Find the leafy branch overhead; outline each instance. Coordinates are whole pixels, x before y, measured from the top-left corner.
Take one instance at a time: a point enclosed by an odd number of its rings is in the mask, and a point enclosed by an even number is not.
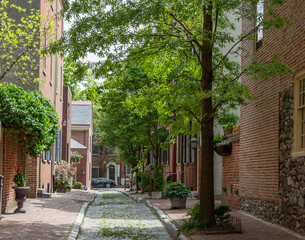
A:
[[[23,144],[26,152],[35,157],[38,157],[42,151],[51,149],[56,139],[60,125],[57,113],[51,102],[47,99],[38,91],[24,91],[21,87],[17,87],[12,84],[0,84],[0,120],[6,131],[17,137],[17,140]]]
[[[172,118],[171,133],[176,134],[184,130],[183,123],[191,121],[196,122],[197,132],[201,134],[201,172],[203,172],[201,180],[200,213],[199,218],[200,222],[208,221],[212,225],[216,224],[214,209],[213,176],[213,126],[216,119],[221,117],[222,113],[234,109],[240,104],[245,104],[254,98],[248,88],[240,83],[239,79],[244,74],[249,74],[256,78],[266,78],[272,75],[283,73],[290,73],[289,68],[279,60],[280,56],[266,58],[266,62],[246,62],[241,69],[240,60],[242,41],[254,41],[258,29],[281,28],[287,21],[277,14],[276,7],[285,2],[281,0],[263,0],[264,14],[255,12],[258,0],[191,0],[187,1],[173,0],[132,0],[128,1],[106,0],[99,1],[83,0],[74,0],[71,5],[66,16],[68,21],[72,22],[72,27],[65,34],[65,38],[53,46],[53,50],[59,47],[68,53],[68,57],[74,60],[84,59],[90,52],[96,55],[102,60],[90,65],[97,77],[104,77],[109,79],[109,85],[113,81],[112,74],[125,72],[125,66],[136,66],[140,63],[142,70],[152,82],[138,93],[123,93],[129,97],[124,101],[115,94],[108,100],[113,102],[113,109],[127,103],[128,107],[133,110],[142,118],[146,116],[148,106],[152,106],[155,111],[151,116],[165,116]],[[249,22],[249,26],[254,26],[241,34],[236,27],[242,19]],[[116,90],[121,90],[114,84],[112,89],[108,91],[110,95]],[[255,24],[258,19],[260,24]]]
[[[56,28],[53,23],[54,15],[50,14],[45,16],[41,15],[39,10],[35,10],[35,7],[31,1],[27,2],[28,9],[23,7],[24,4],[15,5],[8,0],[1,0],[0,3],[0,79],[1,83],[8,78],[12,79],[16,83],[20,82],[24,83],[29,82],[40,82],[38,71],[41,64],[40,59],[41,56],[45,57],[46,54],[44,50],[47,44],[53,42],[53,30]]]

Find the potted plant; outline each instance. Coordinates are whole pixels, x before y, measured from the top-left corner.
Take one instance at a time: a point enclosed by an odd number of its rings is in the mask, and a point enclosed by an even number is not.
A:
[[[26,211],[23,207],[23,203],[25,202],[26,198],[27,191],[31,188],[27,186],[26,185],[27,181],[26,177],[26,173],[22,174],[20,170],[17,170],[17,172],[15,176],[14,177],[13,182],[18,186],[14,186],[13,188],[15,192],[16,196],[15,200],[17,201],[18,205],[17,209],[13,212],[16,213],[25,213]]]
[[[224,113],[220,118],[219,120],[218,118],[218,123],[222,125],[224,132],[225,136],[227,134],[231,134],[233,133],[233,129],[239,124],[239,120],[240,120],[238,115],[233,113]]]
[[[169,198],[171,203],[171,209],[185,209],[186,207],[186,201],[187,197],[191,192],[188,188],[188,187],[181,183],[173,182],[175,183],[170,183],[166,185],[163,191],[163,195],[165,198]]]

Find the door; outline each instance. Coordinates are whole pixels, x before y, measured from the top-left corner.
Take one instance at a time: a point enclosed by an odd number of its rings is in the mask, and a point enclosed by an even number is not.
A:
[[[115,180],[115,168],[112,164],[109,168],[109,179],[114,180]]]

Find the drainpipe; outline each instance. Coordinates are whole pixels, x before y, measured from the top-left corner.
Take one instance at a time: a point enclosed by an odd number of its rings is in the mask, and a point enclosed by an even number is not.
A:
[[[1,219],[2,205],[2,191],[3,181],[3,177],[4,176],[0,175],[0,219]]]

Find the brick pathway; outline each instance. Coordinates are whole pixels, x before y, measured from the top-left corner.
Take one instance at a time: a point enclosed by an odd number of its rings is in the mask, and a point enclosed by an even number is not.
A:
[[[52,194],[52,198],[48,199],[39,198],[35,199],[27,199],[24,206],[27,211],[25,214],[20,213],[18,214],[14,214],[13,209],[7,213],[3,214],[0,223],[0,239],[8,239],[47,240],[55,239],[57,240],[66,239],[76,219],[80,209],[84,203],[90,200],[94,195],[95,191],[91,190],[92,191],[74,190],[74,189],[69,193],[60,193]]]
[[[202,233],[198,232],[192,235],[191,234],[191,239],[197,240],[201,239],[208,240],[290,240],[305,239],[305,237],[298,237],[270,224],[267,224],[234,210],[231,213],[231,215],[241,218],[243,233],[241,234],[228,234],[208,235],[204,235],[203,231]],[[162,209],[168,216],[174,220],[177,225],[181,225],[182,219],[186,219],[186,214],[199,200],[187,200],[187,208],[183,210],[170,210],[170,201],[167,199],[156,199],[154,200],[149,200],[155,205]],[[220,204],[216,201],[216,205]]]
[[[280,227],[265,223],[261,221],[241,213],[237,211],[233,210],[231,213],[231,215],[241,218],[243,233],[241,234],[228,234],[208,235],[204,235],[203,232],[198,232],[188,237],[194,240],[294,240],[305,239],[305,237],[298,234],[289,233]],[[177,226],[181,225],[183,219],[187,219],[186,214],[199,200],[187,200],[186,209],[174,210],[170,209],[170,203],[169,199],[152,199],[146,194],[136,194],[126,189],[125,193],[132,195],[133,198],[140,200],[148,198],[152,204],[160,208],[174,221]],[[220,204],[220,201],[215,201],[216,206]]]
[[[108,240],[112,239],[145,240],[168,240],[172,239],[167,232],[165,228],[159,220],[152,213],[149,208],[142,203],[137,203],[121,193],[116,192],[115,190],[109,191],[101,190],[104,192],[99,192],[93,203],[89,207],[82,227],[80,236],[77,240],[95,240],[99,239]]]

